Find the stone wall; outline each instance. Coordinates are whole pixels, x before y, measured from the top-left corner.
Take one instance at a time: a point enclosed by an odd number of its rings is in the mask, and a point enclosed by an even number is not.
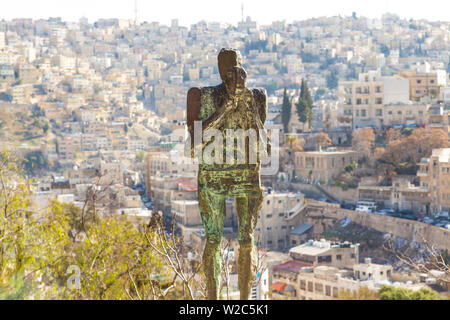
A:
[[[355,203],[356,199],[358,199],[358,188],[350,188],[345,190],[340,187],[336,186],[324,185],[320,185],[319,188],[322,188],[326,192],[333,196],[333,198],[340,202]],[[306,195],[304,196],[317,198],[326,197],[326,195],[319,190],[315,185],[299,183],[292,183],[292,187],[296,190],[301,192]]]
[[[322,221],[339,220],[348,217],[351,221],[384,233],[389,233],[394,235],[411,241],[422,242],[426,241],[431,246],[442,249],[450,249],[450,230],[433,226],[416,221],[398,218],[343,209],[337,205],[320,202],[308,199],[306,210],[302,213],[305,221],[316,221],[314,233],[318,233],[320,229],[324,229],[317,223],[317,217],[323,217]]]

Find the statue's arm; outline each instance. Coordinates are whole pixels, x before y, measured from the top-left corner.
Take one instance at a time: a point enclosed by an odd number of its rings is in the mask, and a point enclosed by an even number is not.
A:
[[[193,87],[188,90],[187,97],[187,121],[188,131],[190,135],[191,141],[191,151],[194,146],[194,121],[200,121],[201,100],[200,102],[201,93],[201,89],[197,87]]]
[[[255,88],[253,89],[252,89],[257,109],[260,119],[263,125],[265,123],[267,112],[267,105],[266,90],[262,88]]]

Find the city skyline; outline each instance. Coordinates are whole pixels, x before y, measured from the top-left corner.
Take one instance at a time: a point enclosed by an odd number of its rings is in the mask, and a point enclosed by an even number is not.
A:
[[[426,7],[417,1],[392,1],[366,2],[362,7],[360,1],[352,0],[339,1],[321,0],[310,3],[306,7],[304,3],[298,3],[287,0],[278,0],[274,6],[274,2],[250,0],[228,0],[227,5],[218,9],[217,2],[198,0],[187,2],[172,0],[161,2],[153,10],[152,3],[141,1],[127,0],[96,0],[92,1],[80,0],[73,4],[65,2],[52,0],[44,0],[39,2],[32,2],[25,0],[17,0],[4,9],[0,18],[8,20],[20,18],[46,19],[50,17],[60,17],[66,21],[77,21],[82,17],[86,17],[91,22],[101,19],[115,18],[120,19],[134,19],[136,15],[135,8],[137,3],[137,21],[158,22],[169,25],[172,19],[178,19],[181,26],[188,26],[203,20],[235,24],[243,18],[249,16],[260,24],[269,24],[274,21],[285,20],[289,22],[324,16],[349,16],[354,12],[359,16],[364,16],[370,18],[379,18],[386,12],[397,14],[402,18],[419,20],[423,19],[435,21],[447,21],[446,10],[434,10],[438,7],[447,6],[438,0],[429,0]]]

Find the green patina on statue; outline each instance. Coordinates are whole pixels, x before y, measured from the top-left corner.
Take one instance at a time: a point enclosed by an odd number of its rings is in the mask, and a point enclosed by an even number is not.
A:
[[[187,118],[188,128],[191,138],[191,155],[194,155],[196,148],[201,150],[203,156],[199,162],[198,187],[199,207],[206,234],[206,243],[203,255],[203,267],[206,279],[207,299],[219,299],[221,265],[220,246],[226,213],[225,201],[228,196],[236,199],[239,227],[238,240],[240,245],[238,263],[238,281],[241,299],[248,299],[256,273],[254,238],[253,234],[263,201],[263,191],[260,180],[261,160],[264,156],[261,147],[267,152],[270,148],[265,135],[264,123],[266,118],[266,95],[264,89],[247,89],[246,84],[246,73],[242,66],[240,51],[232,49],[221,49],[218,58],[218,68],[223,83],[217,86],[189,89],[187,99]],[[199,122],[203,138],[208,130],[219,132],[228,142],[218,144],[218,136],[208,142],[195,143],[195,127]],[[215,141],[215,149],[210,152],[214,161],[205,156],[209,145]],[[244,144],[239,147],[237,131],[246,132],[243,138]],[[248,132],[256,134],[257,147]],[[226,135],[234,131],[235,137]]]

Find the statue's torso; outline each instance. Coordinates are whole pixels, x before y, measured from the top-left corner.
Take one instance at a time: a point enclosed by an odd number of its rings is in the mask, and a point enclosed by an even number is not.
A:
[[[222,131],[223,137],[226,137],[226,130],[229,129],[236,130],[241,129],[245,131],[253,129],[258,140],[259,134],[258,130],[262,129],[258,114],[253,97],[252,91],[247,89],[247,94],[239,99],[239,107],[227,117],[223,125],[218,130]],[[213,115],[215,111],[221,107],[225,103],[232,103],[227,94],[223,85],[212,87],[205,87],[201,88],[201,99],[200,120],[204,121]],[[245,164],[240,164],[236,163],[232,164],[210,164],[200,163],[200,170],[220,170],[249,169],[259,170],[260,164],[260,160],[257,156],[257,161],[249,164],[248,147],[246,147]],[[226,151],[226,143],[224,140],[224,155]],[[235,152],[239,152],[238,148],[234,147]]]

